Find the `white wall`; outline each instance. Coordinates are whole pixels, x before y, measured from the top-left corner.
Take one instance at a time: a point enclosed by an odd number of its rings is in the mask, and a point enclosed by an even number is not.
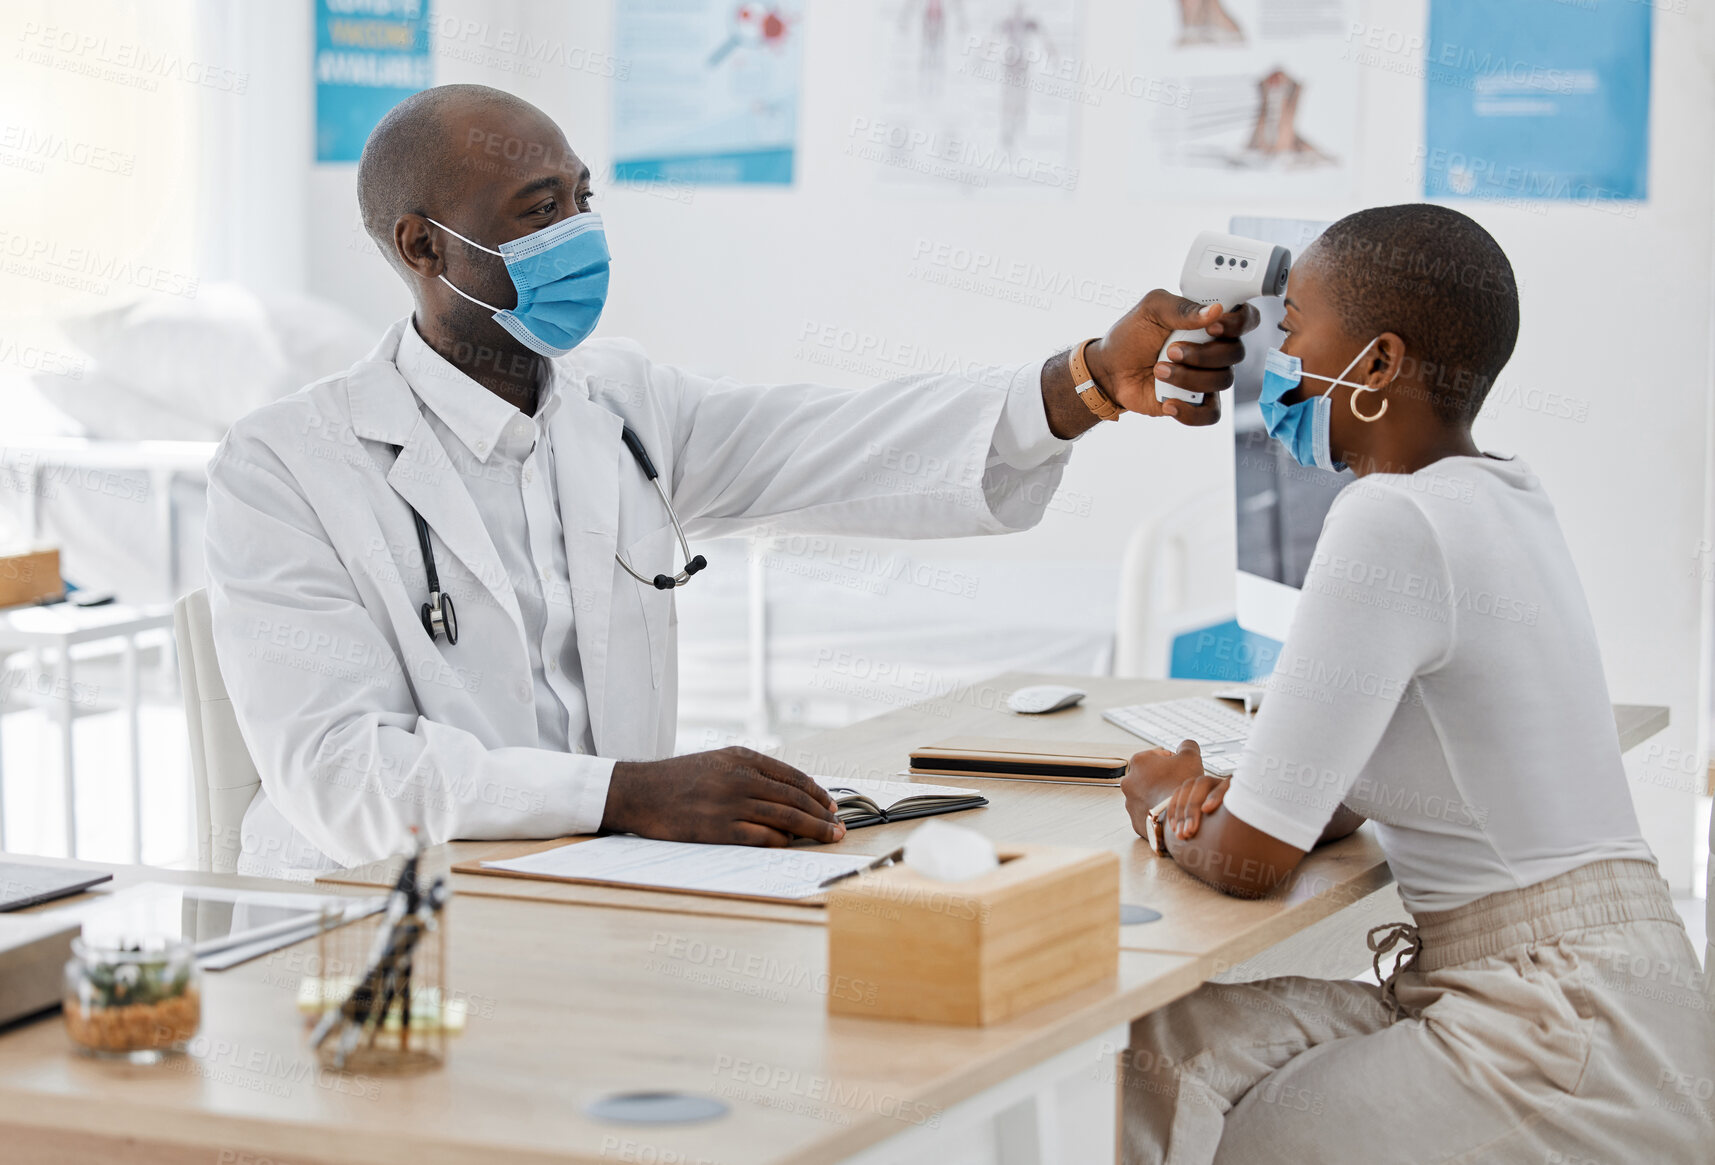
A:
[[[199,114],[204,146],[200,179],[200,273],[204,281],[231,280],[277,292],[303,292],[308,284],[307,265],[319,218],[307,212],[306,159],[313,158],[313,93],[308,83],[313,63],[313,15],[310,6],[298,4],[237,4],[219,0],[196,0],[200,52],[208,60],[242,62],[245,83],[242,99],[219,99],[223,94],[204,95]]]
[[[798,183],[789,190],[695,188],[687,201],[597,184],[615,258],[614,293],[601,330],[639,338],[657,358],[759,379],[819,378],[856,385],[866,377],[805,359],[804,330],[825,323],[881,340],[998,362],[1026,361],[1106,328],[1117,310],[1073,297],[1055,298],[1046,310],[934,286],[910,276],[918,251],[945,243],[1127,287],[1146,288],[1173,279],[1190,236],[1242,212],[1331,219],[1358,207],[1416,199],[1420,190],[1423,83],[1407,73],[1367,67],[1361,79],[1361,175],[1351,199],[1278,203],[1144,200],[1129,194],[1130,149],[1147,109],[1112,93],[1082,112],[1077,193],[1043,200],[964,200],[879,190],[873,165],[844,153],[853,117],[877,116],[871,67],[872,6],[823,0],[809,5]],[[1615,701],[1668,704],[1674,725],[1628,762],[1639,811],[1672,882],[1689,885],[1694,831],[1689,818],[1698,766],[1703,593],[1715,556],[1702,554],[1710,457],[1711,286],[1715,159],[1712,13],[1694,2],[1656,14],[1650,201],[1631,215],[1573,206],[1459,204],[1497,235],[1521,277],[1524,322],[1517,354],[1497,391],[1515,396],[1479,425],[1481,443],[1526,457],[1555,498],[1594,611]],[[1134,418],[1093,435],[1078,451],[1063,487],[1083,503],[1051,513],[1038,530],[1006,539],[919,550],[987,561],[996,578],[1039,561],[1085,562],[1110,589],[1126,535],[1148,512],[1230,486],[1227,433],[1187,431]],[[595,1],[493,4],[437,0],[438,24],[472,20],[486,29],[442,47],[438,79],[504,85],[550,111],[599,174],[609,152],[609,83],[600,70],[541,64],[493,48],[508,31],[564,45],[563,60],[598,59],[611,49],[611,8]],[[314,168],[308,185],[308,289],[347,304],[380,327],[409,306],[396,280],[368,247],[357,224],[352,166]],[[1135,2],[1089,0],[1082,53],[1093,69],[1120,65],[1142,72]],[[1422,32],[1426,0],[1363,0],[1362,17],[1389,28]],[[1530,408],[1544,389],[1589,403],[1582,423]]]

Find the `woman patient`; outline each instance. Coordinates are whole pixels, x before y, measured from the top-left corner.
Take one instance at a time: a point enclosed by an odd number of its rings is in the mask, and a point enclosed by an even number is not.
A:
[[[1281,348],[1269,354],[1260,406],[1268,429],[1302,465],[1356,473],[1331,508],[1246,754],[1230,782],[1204,776],[1195,744],[1137,754],[1124,784],[1133,825],[1188,872],[1235,896],[1261,896],[1287,881],[1307,850],[1372,820],[1414,924],[1376,929],[1370,946],[1395,958],[1385,986],[1291,978],[1203,988],[1134,1024],[1124,1069],[1126,1162],[1602,1162],[1709,1160],[1715,1144],[1715,1002],[1634,816],[1590,614],[1550,500],[1525,463],[1478,450],[1470,426],[1514,347],[1520,314],[1512,268],[1496,241],[1471,219],[1441,206],[1407,205],[1362,211],[1335,223],[1291,272]]]

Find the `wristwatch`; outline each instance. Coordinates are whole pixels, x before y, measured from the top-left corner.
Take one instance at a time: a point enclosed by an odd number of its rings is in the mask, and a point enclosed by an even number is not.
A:
[[[1153,853],[1159,856],[1170,856],[1167,851],[1165,834],[1166,824],[1164,813],[1172,803],[1172,794],[1146,812],[1146,838]]]
[[[1075,346],[1070,352],[1070,369],[1075,391],[1083,403],[1102,421],[1117,421],[1124,410],[1120,409],[1098,386],[1089,372],[1084,357],[1084,349],[1096,338],[1091,338]]]

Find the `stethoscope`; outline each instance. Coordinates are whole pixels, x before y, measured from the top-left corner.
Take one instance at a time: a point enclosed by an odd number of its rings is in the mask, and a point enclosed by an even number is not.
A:
[[[627,425],[622,430],[622,439],[642,471],[655,487],[675,531],[685,562],[684,567],[675,575],[657,574],[652,577],[640,573],[619,553],[614,556],[617,563],[636,580],[664,591],[687,584],[691,577],[708,566],[704,556],[691,554],[685,534],[671,502],[659,480],[659,476],[640,439]],[[427,523],[413,505],[411,510],[425,567],[429,595],[420,612],[424,627],[432,640],[444,635],[449,645],[456,645],[459,636],[456,612],[451,596],[441,591]]]

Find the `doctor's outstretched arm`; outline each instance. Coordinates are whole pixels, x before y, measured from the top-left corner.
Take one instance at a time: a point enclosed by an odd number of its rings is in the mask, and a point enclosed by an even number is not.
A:
[[[1037,524],[1054,496],[1075,438],[1107,417],[1133,412],[1195,426],[1213,424],[1220,416],[1220,398],[1244,352],[1241,337],[1259,318],[1249,304],[1227,314],[1159,289],[1145,297],[1102,334],[1073,349],[1019,366],[968,365],[908,375],[856,391],[809,383],[761,384],[706,377],[647,360],[639,349],[606,348],[596,382],[648,386],[619,405],[653,450],[681,517],[694,536],[830,534],[871,537],[936,538],[1014,532]],[[1156,380],[1205,395],[1201,405],[1156,399]],[[1207,328],[1210,341],[1175,343],[1162,363],[1156,361],[1171,333]],[[1075,356],[1081,350],[1085,365],[1074,377]]]

